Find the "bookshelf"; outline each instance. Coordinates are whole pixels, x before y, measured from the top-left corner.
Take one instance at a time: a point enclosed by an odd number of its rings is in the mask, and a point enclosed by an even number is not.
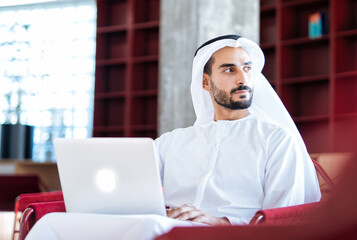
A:
[[[96,62],[94,111],[93,137],[123,137],[138,136],[155,138],[157,134],[157,107],[158,85],[159,35],[160,0],[97,0],[97,39]]]
[[[262,72],[269,80],[281,98],[296,124],[307,146],[309,152],[319,152],[352,151],[356,147],[351,144],[357,140],[357,103],[356,99],[357,93],[357,0],[261,0],[260,20],[260,45],[266,57],[266,65]],[[318,38],[309,38],[308,25],[309,15],[316,12],[325,13],[327,25],[327,32]]]

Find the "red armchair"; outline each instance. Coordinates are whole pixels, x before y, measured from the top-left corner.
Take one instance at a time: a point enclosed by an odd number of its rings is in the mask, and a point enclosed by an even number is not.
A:
[[[176,227],[169,232],[158,237],[157,240],[196,239],[203,239],[207,240],[214,239],[264,239],[268,240],[273,239],[302,239],[306,240],[311,239],[357,239],[357,209],[355,205],[357,201],[357,192],[354,185],[357,180],[357,163],[352,162],[345,170],[344,175],[334,193],[326,202],[313,203],[281,208],[262,210],[257,212],[250,225],[246,226],[212,227]],[[43,203],[33,204],[25,211],[21,220],[20,236],[20,240],[24,239],[26,235],[35,222],[45,214],[51,212],[61,212],[65,211],[63,202],[52,202],[53,206],[49,206],[48,203]]]
[[[291,225],[301,225],[310,222],[314,219],[315,213],[320,207],[322,203],[316,202],[318,203],[305,204],[288,207],[262,210],[258,211],[252,220],[250,225]],[[42,217],[46,214],[52,212],[65,212],[64,201],[56,201],[52,202],[34,203],[29,205],[22,215],[20,226],[20,236],[19,240],[23,240],[26,236],[34,224]],[[237,227],[231,227],[227,228],[221,227],[209,227],[209,229],[201,228],[191,228],[193,227],[185,228],[180,227],[167,234],[163,235],[163,238],[158,239],[186,239],[188,234],[194,236],[197,231],[197,239],[206,239],[206,234],[214,236],[218,233],[228,237],[234,235],[236,231],[247,231],[245,230],[233,230]],[[211,229],[216,229],[212,234]],[[177,238],[177,236],[181,236],[184,238]],[[202,230],[204,233],[200,234]],[[209,239],[215,239],[214,237]]]
[[[52,212],[66,212],[64,201],[53,201],[51,202],[45,202],[33,203],[29,205],[23,213],[20,222],[20,229],[19,240],[24,240],[30,230],[37,221],[45,215]]]
[[[20,213],[24,212],[24,211],[29,204],[33,203],[42,202],[59,201],[63,201],[63,195],[61,191],[57,191],[53,192],[49,192],[33,193],[22,194],[18,196],[15,200],[15,204],[14,211],[15,215],[14,226],[13,235],[12,239],[15,239],[15,235],[20,232],[19,231],[19,227]]]

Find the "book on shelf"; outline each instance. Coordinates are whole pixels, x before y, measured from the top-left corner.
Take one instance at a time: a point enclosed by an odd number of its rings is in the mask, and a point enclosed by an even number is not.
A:
[[[309,38],[318,38],[322,37],[322,35],[326,33],[326,17],[325,13],[321,12],[316,12],[311,14],[310,13],[308,22],[309,26]]]

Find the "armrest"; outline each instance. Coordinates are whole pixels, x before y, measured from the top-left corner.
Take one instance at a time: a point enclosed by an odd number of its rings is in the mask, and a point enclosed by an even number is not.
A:
[[[13,239],[15,239],[15,234],[19,233],[19,228],[20,212],[23,212],[29,204],[34,203],[42,202],[59,201],[63,201],[63,196],[62,191],[53,191],[55,192],[50,192],[30,193],[20,194],[15,200],[15,205],[14,210],[15,214],[13,232]]]
[[[271,209],[259,210],[251,220],[250,225],[265,224],[299,224],[308,223],[311,219],[314,214],[313,213],[320,207],[321,203],[319,202],[312,203],[298,205]]]
[[[28,233],[36,222],[45,215],[52,212],[66,212],[64,201],[55,201],[51,202],[43,202],[30,204],[24,211],[20,221],[20,229],[19,240],[24,240]]]
[[[17,239],[21,240],[24,240],[30,230],[35,223],[34,210],[32,207],[29,207],[25,209],[20,220],[19,238]]]
[[[22,194],[17,197],[15,201],[15,213],[16,211],[20,211],[22,212],[29,204],[33,203],[42,202],[59,201],[63,201],[63,195],[61,191],[56,191],[54,192],[48,192],[32,193]]]
[[[52,212],[66,212],[64,201],[53,201],[51,202],[46,202],[34,203],[29,205],[28,208],[33,208],[34,210],[34,214],[36,222],[45,215]]]

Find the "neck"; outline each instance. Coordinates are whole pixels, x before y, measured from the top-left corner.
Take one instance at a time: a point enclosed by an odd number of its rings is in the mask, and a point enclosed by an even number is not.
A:
[[[223,120],[237,120],[246,117],[250,114],[248,109],[234,110],[229,109],[222,107],[215,107],[214,120],[214,121]]]

